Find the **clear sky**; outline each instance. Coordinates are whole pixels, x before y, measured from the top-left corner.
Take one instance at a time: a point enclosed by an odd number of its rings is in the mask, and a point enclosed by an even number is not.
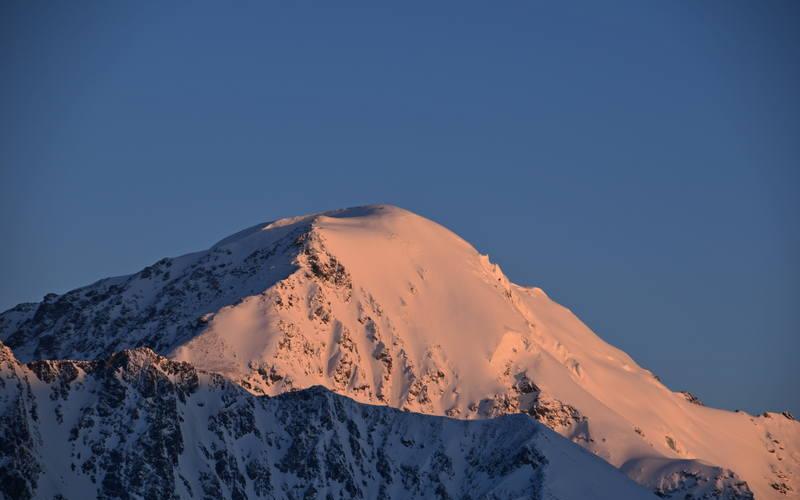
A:
[[[134,272],[160,258],[204,248],[241,228],[277,217],[369,203],[394,203],[445,224],[491,256],[518,283],[538,286],[569,307],[605,339],[622,348],[675,389],[690,389],[710,404],[750,411],[800,409],[800,4],[792,1],[536,2],[363,2],[5,2],[0,18],[0,309],[80,286],[106,276]]]

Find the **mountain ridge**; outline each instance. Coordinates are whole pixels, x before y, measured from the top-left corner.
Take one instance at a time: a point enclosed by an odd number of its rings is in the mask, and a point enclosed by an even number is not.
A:
[[[0,445],[16,453],[0,461],[0,498],[244,498],[475,498],[494,499],[517,498],[576,500],[587,497],[645,499],[654,497],[611,467],[524,415],[469,422],[403,412],[395,409],[361,404],[319,386],[274,397],[256,397],[220,376],[159,356],[146,347],[122,351],[95,361],[35,361],[23,366],[1,342],[0,347]],[[574,478],[574,466],[581,468],[581,478]]]
[[[133,275],[113,278],[0,315],[0,337],[24,361],[41,357],[97,357],[126,347],[149,346],[173,359],[226,375],[255,394],[273,395],[318,384],[365,403],[377,403],[424,413],[471,419],[525,412],[624,471],[656,492],[684,471],[683,481],[702,476],[705,485],[735,485],[738,480],[725,469],[734,469],[761,499],[796,490],[800,456],[797,422],[779,416],[757,417],[698,406],[682,394],[672,392],[626,354],[602,341],[567,309],[553,302],[541,289],[521,287],[510,282],[499,267],[450,230],[403,209],[384,205],[353,208],[283,219],[250,227],[218,242],[208,250],[161,261]],[[684,464],[674,472],[663,463]]]

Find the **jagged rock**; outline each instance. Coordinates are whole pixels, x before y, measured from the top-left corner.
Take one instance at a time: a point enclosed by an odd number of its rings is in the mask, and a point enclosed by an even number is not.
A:
[[[703,402],[695,395],[688,391],[680,391],[679,394],[680,394],[689,402],[697,405],[704,406]]]

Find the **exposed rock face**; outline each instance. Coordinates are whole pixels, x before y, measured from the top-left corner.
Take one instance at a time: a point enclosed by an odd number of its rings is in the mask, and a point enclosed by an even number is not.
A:
[[[408,413],[385,407],[366,406],[318,387],[270,398],[253,396],[219,375],[198,371],[189,364],[170,361],[145,348],[120,352],[98,362],[40,361],[23,365],[0,343],[0,450],[0,498],[17,499],[40,498],[259,498],[282,499],[317,498],[475,498],[497,499],[516,498],[575,500],[585,497],[647,499],[652,495],[599,460],[523,415],[469,422]],[[580,477],[574,477],[575,466],[580,468]]]
[[[240,248],[236,255],[228,248],[216,246],[209,250],[173,259],[163,259],[133,275],[101,280],[94,284],[62,295],[48,294],[40,305],[22,304],[0,316],[0,329],[3,341],[23,359],[64,358],[91,358],[112,353],[121,349],[146,346],[163,351],[191,338],[205,327],[210,318],[221,308],[235,303],[248,295],[257,294],[291,272],[293,268],[291,261],[277,256],[285,256],[302,232],[299,227],[278,228],[260,247]]]
[[[90,359],[145,345],[168,358],[224,375],[256,395],[275,395],[319,385],[364,403],[386,405],[405,410],[470,420],[524,412],[619,468],[640,456],[688,462],[710,482],[734,470],[760,498],[780,498],[800,488],[800,423],[783,417],[755,417],[703,407],[695,397],[671,391],[623,352],[605,343],[567,310],[551,300],[542,290],[513,285],[498,267],[457,236],[434,223],[396,207],[374,206],[285,219],[253,227],[223,240],[206,251],[161,261],[133,275],[107,279],[60,296],[48,295],[41,304],[23,304],[0,315],[0,336],[24,362],[48,357]],[[655,491],[666,478],[629,474]]]
[[[701,466],[695,461],[667,460],[651,457],[646,457],[632,460],[623,466],[623,470],[633,477],[640,476],[643,482],[653,489],[658,497],[679,500],[689,499],[753,500],[754,496],[747,484],[730,471],[715,467],[710,468]],[[644,478],[658,478],[657,480]]]
[[[677,393],[681,395],[688,401],[688,402],[702,406],[704,405],[702,401],[694,394],[688,391],[681,391]]]

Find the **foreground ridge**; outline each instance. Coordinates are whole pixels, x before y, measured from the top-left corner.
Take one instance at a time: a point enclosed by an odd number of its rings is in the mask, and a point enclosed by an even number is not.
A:
[[[145,348],[119,352],[99,361],[39,361],[21,365],[8,348],[0,343],[0,432],[3,455],[0,464],[0,498],[258,498],[285,499],[308,498],[523,498],[568,500],[586,498],[655,498],[608,465],[523,414],[490,420],[466,422],[356,403],[319,386],[273,398],[254,396],[216,374],[203,372],[186,363],[170,361]]]

